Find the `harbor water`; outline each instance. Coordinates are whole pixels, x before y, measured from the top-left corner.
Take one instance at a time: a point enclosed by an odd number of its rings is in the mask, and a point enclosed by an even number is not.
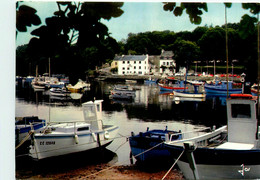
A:
[[[147,127],[150,129],[163,129],[167,127],[167,129],[185,132],[194,131],[200,128],[210,127],[214,126],[219,127],[226,124],[226,114],[225,97],[211,96],[207,96],[205,100],[197,99],[176,99],[168,92],[162,92],[156,84],[150,85],[139,83],[129,85],[136,89],[136,95],[135,99],[131,101],[121,100],[114,100],[109,97],[110,91],[116,83],[106,82],[92,82],[89,90],[82,94],[73,94],[72,98],[68,99],[63,99],[50,97],[48,91],[35,91],[31,88],[26,88],[16,87],[16,98],[15,117],[33,116],[37,116],[41,119],[51,122],[83,121],[83,116],[81,104],[88,101],[96,99],[103,99],[103,124],[111,124],[119,126],[119,132],[117,137],[106,149],[111,152],[113,157],[106,162],[121,165],[126,165],[130,164],[130,148],[128,138],[132,132],[136,134],[142,131],[146,131]],[[24,167],[17,167],[18,171]],[[19,158],[17,164],[19,166]],[[83,159],[80,156],[79,160]],[[77,161],[75,157],[72,158]]]

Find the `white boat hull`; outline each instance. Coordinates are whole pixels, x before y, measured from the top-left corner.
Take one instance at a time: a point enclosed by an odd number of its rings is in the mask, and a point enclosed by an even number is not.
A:
[[[195,98],[205,98],[206,96],[206,94],[202,93],[196,93],[198,94],[194,93],[184,93],[173,91],[174,96],[180,97]]]
[[[242,170],[243,168],[241,165],[204,165],[198,164],[196,165],[199,178],[200,179],[255,179],[259,178],[260,166],[260,165],[243,165],[245,169],[246,167],[248,171],[244,169],[244,173]],[[189,163],[184,162],[179,160],[177,163],[179,167],[185,176],[186,179],[195,179],[193,173],[193,172],[190,167]],[[242,171],[244,174],[242,176]]]
[[[80,152],[92,149],[102,147],[100,146],[105,146],[112,142],[114,138],[115,138],[118,131],[118,127],[117,126],[113,126],[106,129],[92,133],[90,132],[81,134],[77,134],[76,138],[74,133],[68,134],[69,133],[63,134],[39,134],[35,135],[34,140],[34,146],[31,146],[30,152],[30,156],[33,158],[38,159],[42,159],[50,157],[59,156],[74,153]],[[107,132],[109,136],[108,138],[107,136]]]

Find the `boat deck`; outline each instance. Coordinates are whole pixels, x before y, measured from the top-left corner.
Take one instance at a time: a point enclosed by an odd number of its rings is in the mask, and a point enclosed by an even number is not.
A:
[[[254,148],[254,144],[237,143],[234,142],[226,142],[216,147],[218,149],[229,149],[244,150],[252,149]]]

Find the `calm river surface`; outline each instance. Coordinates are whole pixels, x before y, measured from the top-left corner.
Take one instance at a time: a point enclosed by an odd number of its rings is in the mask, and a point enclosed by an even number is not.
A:
[[[131,134],[131,132],[138,133],[141,131],[145,131],[148,127],[151,129],[168,127],[168,129],[175,130],[181,130],[182,132],[191,131],[199,128],[216,126],[218,127],[226,124],[226,115],[225,98],[219,97],[206,97],[206,101],[183,101],[175,102],[174,97],[162,93],[157,85],[134,84],[133,86],[137,89],[136,93],[136,97],[133,102],[121,101],[114,101],[109,98],[110,89],[117,83],[101,82],[93,82],[90,89],[82,95],[76,93],[74,99],[69,100],[49,99],[48,91],[42,92],[34,92],[34,90],[30,88],[25,89],[21,88],[17,88],[16,93],[16,104],[15,117],[29,116],[37,116],[42,119],[53,122],[62,121],[72,121],[83,120],[83,116],[81,104],[87,101],[95,99],[103,99],[103,124],[113,124],[119,126],[119,131],[118,138],[113,141],[113,143],[108,146],[107,149],[115,153],[116,158],[116,163],[121,164],[130,164],[129,156],[130,152],[130,148],[127,139]]]

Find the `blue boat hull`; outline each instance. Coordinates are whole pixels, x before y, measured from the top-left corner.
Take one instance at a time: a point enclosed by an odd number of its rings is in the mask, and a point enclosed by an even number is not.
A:
[[[211,94],[227,94],[227,90],[226,88],[224,89],[216,87],[205,86],[204,89],[205,87],[205,92]],[[242,89],[238,88],[240,89],[228,89],[229,94],[240,94],[242,93]]]
[[[170,160],[172,163],[173,159],[174,158],[168,158],[171,156],[170,152],[166,149],[164,144],[165,140],[165,135],[167,135],[170,133],[178,133],[174,131],[160,130],[151,130],[153,131],[148,131],[135,136],[131,136],[129,139],[129,143],[131,148],[131,152],[137,161],[144,163],[150,163],[150,162],[154,163],[159,161],[165,163]],[[176,140],[181,138],[182,136],[181,135],[177,135],[172,139]]]

